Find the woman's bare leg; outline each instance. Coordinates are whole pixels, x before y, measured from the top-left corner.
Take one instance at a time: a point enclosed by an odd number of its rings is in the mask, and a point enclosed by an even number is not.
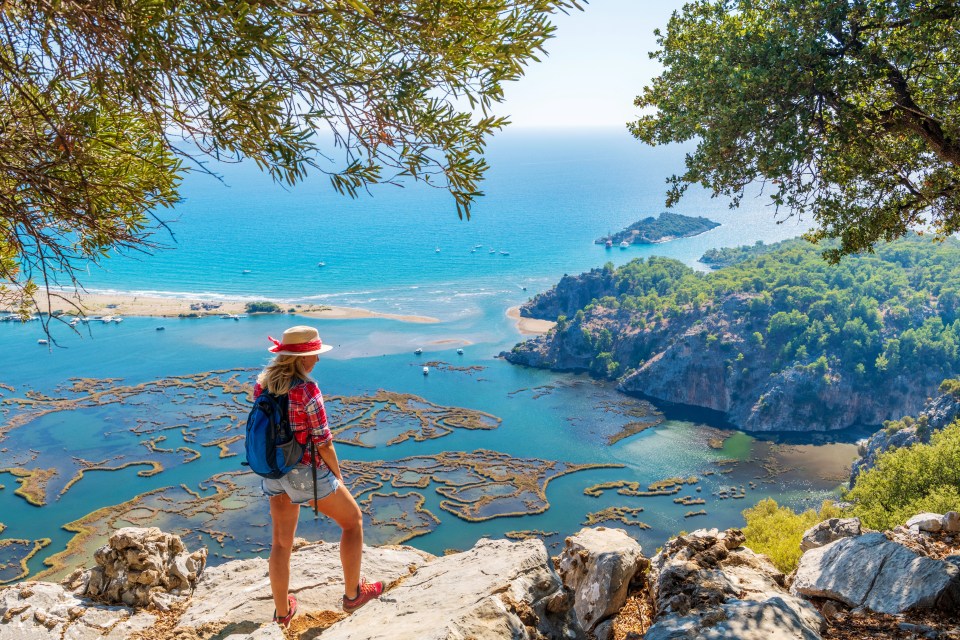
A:
[[[317,509],[335,521],[342,528],[342,534],[340,544],[340,554],[344,577],[345,595],[351,599],[357,597],[357,589],[360,580],[362,556],[363,537],[362,514],[356,502],[346,487],[340,484],[335,492],[317,501]]]
[[[276,613],[278,617],[285,617],[288,613],[288,595],[290,572],[290,560],[293,542],[298,521],[300,506],[292,503],[286,493],[270,497],[270,510],[272,522],[272,545],[269,560],[269,576]]]

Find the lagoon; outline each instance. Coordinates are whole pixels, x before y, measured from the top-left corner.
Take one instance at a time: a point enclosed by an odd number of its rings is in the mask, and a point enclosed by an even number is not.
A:
[[[761,200],[749,200],[744,211],[728,211],[724,203],[696,192],[677,210],[718,220],[722,226],[700,236],[621,251],[606,251],[592,239],[662,210],[663,178],[680,167],[682,149],[646,149],[619,132],[516,132],[493,142],[486,192],[469,222],[457,220],[448,197],[431,189],[385,187],[355,201],[341,199],[321,183],[285,190],[244,165],[221,168],[227,186],[197,174],[185,182],[186,201],[175,210],[175,247],[152,256],[114,257],[83,281],[93,291],[357,306],[385,313],[435,316],[441,322],[427,325],[380,318],[308,320],[335,349],[323,358],[315,373],[326,396],[373,397],[381,390],[415,396],[435,405],[478,411],[501,419],[496,429],[453,429],[447,436],[387,445],[397,430],[398,415],[363,447],[341,442],[337,448],[362,500],[370,499],[366,540],[378,544],[402,539],[433,553],[470,547],[479,537],[542,530],[552,551],[593,513],[615,506],[644,508],[636,517],[651,528],[621,524],[649,550],[680,530],[742,525],[741,510],[767,495],[794,506],[815,505],[842,483],[842,469],[856,454],[850,442],[816,446],[763,442],[730,431],[714,416],[661,408],[666,416],[660,425],[607,444],[643,403],[584,376],[523,369],[495,357],[523,338],[505,312],[566,274],[649,255],[668,255],[693,265],[706,248],[783,239],[804,230],[793,221],[778,225]],[[39,323],[0,323],[0,344],[6,365],[0,375],[0,469],[54,469],[40,508],[14,493],[19,483],[12,472],[0,473],[0,539],[49,542],[26,563],[31,576],[43,573],[47,560],[83,539],[62,527],[100,509],[115,508],[87,521],[91,536],[63,568],[87,561],[103,530],[128,523],[161,525],[184,533],[188,546],[209,545],[212,561],[263,553],[269,538],[266,510],[254,477],[240,466],[245,396],[232,387],[245,386],[268,359],[267,338],[304,319],[271,315],[232,320],[126,318],[122,324],[81,326],[79,335],[55,326],[57,348],[38,347]],[[583,492],[598,484],[625,481],[646,485],[674,476],[698,478],[677,495],[629,497],[608,489],[595,498]],[[98,388],[129,389],[123,403],[110,398],[59,411],[76,377],[103,381]],[[499,497],[476,523],[459,516],[457,506],[483,495]],[[298,536],[328,538],[334,534],[328,523],[304,512]],[[164,469],[149,476],[150,465],[88,471],[65,492],[61,490],[84,464],[104,468],[158,460]],[[683,517],[699,508],[673,502],[684,496],[705,498],[708,516]],[[0,547],[0,564],[18,564],[26,545]],[[16,428],[9,427],[42,404],[50,411]],[[332,415],[334,426],[356,418],[345,409]],[[743,486],[744,498],[720,498],[724,490]],[[7,581],[20,572],[7,566],[0,578]],[[424,362],[445,362],[422,375]],[[199,381],[221,381],[198,390]],[[585,467],[567,474],[567,464]]]

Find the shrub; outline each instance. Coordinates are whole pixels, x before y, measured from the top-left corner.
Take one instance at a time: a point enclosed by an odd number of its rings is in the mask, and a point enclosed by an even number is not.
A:
[[[248,302],[245,307],[247,313],[277,313],[281,312],[281,308],[275,303],[267,301],[259,301],[255,302]]]
[[[797,566],[801,555],[800,544],[804,532],[811,527],[827,519],[841,516],[842,512],[832,501],[823,501],[819,513],[812,508],[799,514],[787,507],[778,506],[773,499],[767,498],[759,502],[753,507],[742,511],[747,524],[743,530],[746,537],[744,545],[757,552],[768,556],[776,568],[784,573],[791,573]]]
[[[910,447],[891,450],[879,455],[875,466],[859,475],[853,488],[844,497],[854,503],[853,514],[859,517],[865,526],[876,529],[889,529],[901,524],[914,515],[927,511],[940,513],[960,509],[960,420],[931,435],[929,444],[918,443]]]

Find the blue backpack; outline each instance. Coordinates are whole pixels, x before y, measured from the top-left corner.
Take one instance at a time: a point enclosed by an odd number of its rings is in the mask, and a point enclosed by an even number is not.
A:
[[[289,423],[288,410],[288,399],[286,395],[276,396],[264,391],[255,400],[247,419],[245,444],[246,454],[246,464],[255,473],[266,478],[276,479],[284,476],[299,463],[306,448],[296,440]]]

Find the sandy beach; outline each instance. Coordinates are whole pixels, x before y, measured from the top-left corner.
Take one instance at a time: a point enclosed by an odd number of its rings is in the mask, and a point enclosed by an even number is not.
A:
[[[545,334],[557,324],[555,322],[524,317],[520,316],[520,310],[519,306],[508,308],[506,315],[517,323],[516,325],[521,334],[530,335]]]
[[[233,300],[210,300],[140,296],[117,294],[85,293],[78,297],[71,292],[64,294],[62,299],[52,301],[52,308],[61,309],[69,315],[75,315],[78,309],[90,317],[109,315],[121,316],[177,317],[181,315],[218,316],[225,314],[245,314],[247,301]],[[349,319],[382,318],[415,323],[435,323],[440,321],[436,318],[424,316],[381,313],[359,308],[337,307],[323,305],[276,302],[284,311],[311,318],[322,319]]]

